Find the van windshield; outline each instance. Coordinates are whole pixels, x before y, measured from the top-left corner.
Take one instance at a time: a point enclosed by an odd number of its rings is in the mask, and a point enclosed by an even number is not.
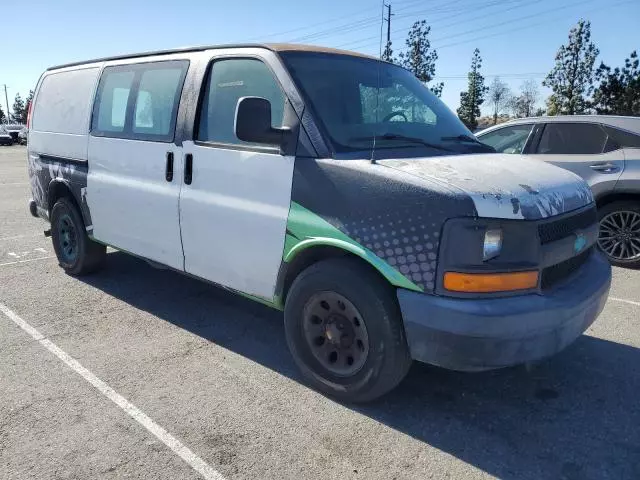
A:
[[[396,65],[368,58],[329,53],[289,51],[280,53],[294,80],[314,112],[317,120],[330,138],[335,152],[342,153],[371,149],[375,137],[375,149],[424,148],[439,150],[441,154],[468,152],[470,143],[486,153],[488,147],[478,143],[460,120],[421,82],[410,72]]]

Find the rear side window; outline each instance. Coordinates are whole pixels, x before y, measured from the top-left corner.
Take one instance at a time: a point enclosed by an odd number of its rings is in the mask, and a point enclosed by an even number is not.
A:
[[[199,122],[197,128],[196,140],[204,142],[243,145],[252,145],[237,138],[234,131],[236,107],[240,98],[248,96],[262,97],[270,101],[272,113],[272,127],[278,127],[282,126],[285,102],[285,97],[276,79],[270,69],[261,60],[238,58],[216,61],[212,64],[209,74],[205,93],[200,107]]]
[[[521,154],[533,127],[532,123],[521,125],[508,126],[494,130],[478,137],[480,141],[493,147],[497,153]]]
[[[182,87],[188,66],[188,61],[166,61],[104,68],[93,109],[92,135],[119,138],[169,142],[173,141],[177,114]]]
[[[124,131],[127,106],[135,75],[133,71],[126,71],[122,72],[116,71],[107,72],[106,68],[101,81],[97,115],[97,121],[93,127],[98,131],[108,133],[118,133]]]
[[[640,135],[634,134],[630,132],[607,126],[604,127],[609,136],[609,140],[612,145],[611,149],[620,148],[640,148]]]
[[[601,127],[595,124],[579,123],[548,123],[545,127],[538,146],[537,153],[542,154],[599,154],[603,152],[605,144],[607,141],[607,135]]]
[[[82,135],[86,135],[89,125],[92,97],[99,73],[99,68],[91,67],[74,70],[58,71],[51,72],[44,77],[39,88],[35,102],[32,108],[31,129],[35,131]]]

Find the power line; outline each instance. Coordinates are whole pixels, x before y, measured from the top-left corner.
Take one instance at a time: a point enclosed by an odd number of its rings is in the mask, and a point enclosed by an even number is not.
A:
[[[344,14],[319,22],[315,22],[302,27],[298,27],[284,31],[257,36],[247,39],[248,42],[276,37],[296,32],[299,32],[312,29],[322,25],[326,25],[332,23],[342,20],[349,16],[363,12],[360,8],[359,10]],[[424,3],[425,0],[399,0],[394,3],[397,4],[406,5],[398,10],[399,11],[405,10],[412,7],[413,4],[420,3]],[[377,21],[379,17],[367,16],[366,20],[373,20]]]
[[[314,32],[289,39],[288,42],[300,42],[313,40],[317,40],[324,37],[338,36],[342,34],[352,33],[353,31],[365,29],[377,24],[380,18],[372,16],[359,20],[335,26],[328,29]],[[397,16],[400,18],[415,15],[421,13],[428,12],[432,13],[447,12],[453,11],[453,9],[447,8],[433,8],[428,10],[424,10],[420,12],[412,12]],[[464,0],[457,0],[450,3],[449,6],[456,3],[459,3]],[[376,36],[368,38],[377,38],[379,37]]]
[[[510,33],[521,31],[521,30],[547,24],[552,21],[564,20],[567,17],[554,17],[554,18],[539,22],[499,32],[493,34],[485,35],[462,41],[443,45],[435,45],[434,48],[441,49],[474,42],[480,40],[504,35]],[[624,1],[585,11],[581,14],[590,13],[602,10],[609,9],[626,4],[632,3],[636,3],[637,0],[626,0]],[[582,2],[571,5],[573,6],[584,3]]]
[[[484,10],[496,6],[503,6],[510,3],[518,3],[518,5],[507,9],[503,9],[502,12],[524,7],[519,4],[524,2],[527,0],[495,0],[490,3],[486,3],[472,12],[475,16],[473,18],[462,21],[450,23],[446,27],[457,25],[489,16],[494,15],[496,12],[492,12],[480,17],[474,14],[479,10]],[[363,48],[375,44],[372,42],[362,45],[356,45],[363,42],[373,40],[377,36],[372,36],[338,45],[337,48],[341,48],[350,46],[353,48]],[[432,20],[428,22],[429,27],[438,26],[439,22],[460,16],[458,13],[440,18],[435,21]],[[412,26],[395,31],[394,33],[401,33],[411,30]],[[465,9],[468,7],[461,7],[461,9]],[[417,14],[419,12],[413,12]]]

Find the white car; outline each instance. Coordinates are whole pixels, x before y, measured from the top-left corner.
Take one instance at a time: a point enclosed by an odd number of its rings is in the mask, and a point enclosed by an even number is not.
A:
[[[496,149],[498,153],[514,154],[513,161],[518,162],[524,154],[533,159],[553,164],[571,171],[583,177],[591,187],[597,203],[600,221],[599,246],[615,266],[640,267],[640,117],[582,115],[549,117],[525,118],[512,121],[489,128],[476,134],[478,139]]]
[[[5,127],[6,126],[0,125],[0,145],[12,145],[13,143],[13,139],[12,137]]]

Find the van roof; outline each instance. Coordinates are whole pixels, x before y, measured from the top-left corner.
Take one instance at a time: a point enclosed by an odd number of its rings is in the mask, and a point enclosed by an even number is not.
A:
[[[347,55],[379,60],[375,57],[356,52],[326,47],[309,45],[281,43],[251,44],[234,44],[185,47],[172,49],[142,52],[105,57],[82,61],[68,63],[49,67],[47,71],[93,63],[117,60],[179,53],[205,51],[205,50],[229,48],[263,48],[278,52],[289,51],[301,51],[323,53],[329,53]]]

